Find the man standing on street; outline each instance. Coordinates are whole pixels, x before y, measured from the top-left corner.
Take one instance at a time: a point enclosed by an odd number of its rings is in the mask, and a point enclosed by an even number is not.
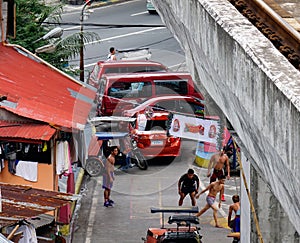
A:
[[[213,182],[198,194],[194,197],[199,198],[200,195],[207,191],[209,191],[208,196],[207,194],[206,201],[207,203],[195,216],[199,217],[204,213],[210,208],[214,209],[213,210],[213,215],[215,222],[215,226],[217,227],[221,227],[218,223],[217,217],[217,213],[219,209],[221,206],[221,195],[223,195],[224,191],[225,176],[223,176],[217,181]],[[217,194],[218,193],[220,193],[219,203],[218,206],[216,202],[215,202]]]
[[[119,151],[117,146],[112,146],[111,149],[111,153],[107,158],[106,162],[105,163],[105,171],[103,175],[103,183],[102,187],[104,190],[104,207],[113,206],[114,201],[110,199],[110,195],[113,184],[114,178],[114,171],[115,157],[118,153],[118,151]]]
[[[227,169],[227,179],[230,179],[230,166],[229,159],[223,148],[223,150],[213,155],[211,158],[208,166],[207,177],[210,177],[210,184],[218,179],[219,181],[224,175],[225,177],[224,167],[228,168]],[[222,201],[225,201],[225,198],[223,193],[222,196]],[[211,175],[211,170],[213,167],[213,171]]]
[[[178,182],[178,192],[180,196],[180,198],[178,204],[180,206],[182,206],[184,198],[185,198],[187,194],[189,194],[191,199],[192,206],[195,206],[196,204],[195,196],[198,191],[199,187],[199,180],[198,176],[194,174],[194,170],[193,169],[189,169],[187,173],[181,176]]]
[[[108,60],[115,60],[113,61],[117,60],[116,56],[116,52],[114,47],[110,47],[109,52],[110,50],[110,52],[107,57]]]

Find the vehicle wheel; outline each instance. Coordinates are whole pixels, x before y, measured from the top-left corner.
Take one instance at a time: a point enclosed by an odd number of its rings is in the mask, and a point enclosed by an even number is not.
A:
[[[146,159],[140,151],[136,150],[132,152],[132,158],[130,159],[134,160],[132,162],[136,164],[141,170],[146,170],[148,168],[148,164]]]
[[[104,171],[104,166],[103,162],[100,159],[96,158],[89,158],[91,159],[87,159],[85,169],[88,174],[92,177],[96,177],[102,175]]]

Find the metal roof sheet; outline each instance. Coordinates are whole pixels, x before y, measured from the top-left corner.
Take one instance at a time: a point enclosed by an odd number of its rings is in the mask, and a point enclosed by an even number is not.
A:
[[[50,127],[49,125],[45,124],[28,123],[1,121],[0,119],[0,137],[3,138],[17,138],[35,140],[41,140],[46,141],[50,140],[53,135],[55,134],[56,130],[56,129]]]
[[[21,220],[37,216],[44,213],[55,210],[55,209],[65,205],[70,202],[77,199],[74,195],[60,192],[50,191],[40,189],[36,189],[29,186],[0,183],[1,193],[1,198],[2,210],[0,213],[0,227],[3,227],[9,225]]]
[[[27,51],[14,47],[4,45],[0,42],[0,95],[7,95],[7,100],[0,102],[0,107],[8,110],[18,115],[62,127],[71,128],[82,129],[85,124],[95,98],[96,90],[91,87],[64,74],[53,67],[44,63],[34,55]]]

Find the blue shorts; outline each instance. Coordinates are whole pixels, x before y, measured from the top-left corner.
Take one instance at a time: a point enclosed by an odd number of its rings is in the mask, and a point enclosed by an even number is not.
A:
[[[102,188],[105,189],[111,189],[113,185],[113,182],[110,181],[110,178],[108,174],[106,173],[104,173],[103,176],[103,181]],[[114,172],[111,172],[111,177],[114,178]]]
[[[207,196],[206,199],[206,201],[211,207],[214,203],[216,198],[211,196]]]

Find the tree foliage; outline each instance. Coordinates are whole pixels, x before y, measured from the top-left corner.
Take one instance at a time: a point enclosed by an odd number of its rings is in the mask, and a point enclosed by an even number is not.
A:
[[[61,21],[61,15],[63,10],[62,5],[54,5],[48,6],[42,3],[42,1],[36,0],[15,0],[16,4],[16,39],[9,39],[9,42],[13,44],[17,44],[25,48],[34,53],[37,48],[51,43],[56,46],[56,50],[51,53],[40,53],[39,56],[51,64],[64,71],[68,71],[66,68],[69,60],[79,55],[81,40],[81,35],[79,32],[62,38],[36,41],[39,39],[51,30],[57,26],[53,25],[49,26],[44,24],[45,22],[60,23]],[[98,40],[100,39],[96,33],[92,32],[83,33],[83,43]]]

